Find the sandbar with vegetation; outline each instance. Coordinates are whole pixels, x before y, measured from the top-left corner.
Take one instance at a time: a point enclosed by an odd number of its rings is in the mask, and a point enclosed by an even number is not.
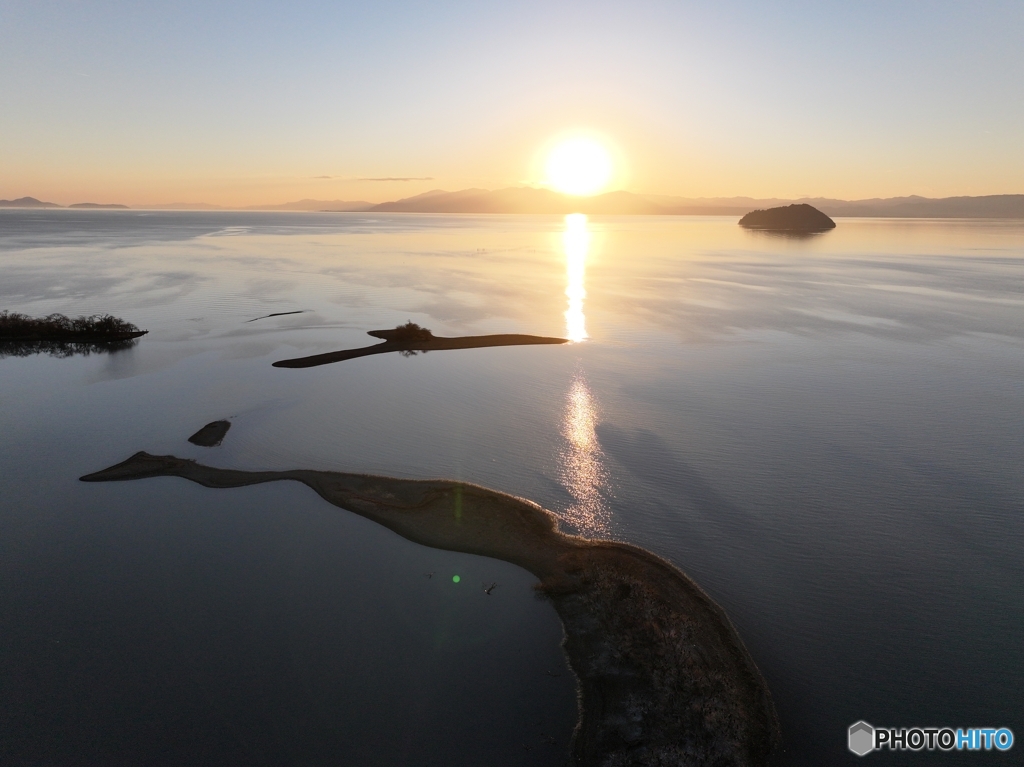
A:
[[[421,352],[505,346],[567,343],[569,339],[518,334],[505,334],[453,337],[434,336],[431,331],[411,322],[392,329],[368,331],[368,335],[383,339],[384,343],[364,347],[277,361],[273,363],[273,367],[290,368],[300,368],[313,367],[376,354],[395,352],[408,356]]]

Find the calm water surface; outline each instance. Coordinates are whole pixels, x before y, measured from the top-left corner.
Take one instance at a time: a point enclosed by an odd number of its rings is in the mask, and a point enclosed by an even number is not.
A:
[[[420,547],[326,504],[305,487],[284,484],[218,491],[171,478],[88,486],[76,479],[146,449],[243,469],[308,468],[461,479],[533,499],[560,514],[567,529],[638,543],[677,563],[726,608],[771,685],[783,724],[787,766],[855,763],[845,746],[846,726],[859,719],[886,726],[1007,726],[1024,738],[1024,224],[1013,222],[840,220],[837,230],[805,240],[742,232],[731,218],[590,218],[254,213],[0,211],[0,308],[33,314],[114,312],[151,332],[131,351],[61,359],[42,356],[0,358],[0,761],[6,764],[249,764],[474,765],[563,764],[576,712],[574,685],[560,650],[561,628],[552,607],[532,596],[532,576],[506,563]],[[572,337],[572,345],[381,355],[306,370],[272,369],[272,361],[372,343],[365,331],[410,320],[445,335],[515,332]],[[204,450],[185,441],[201,425],[223,417],[233,424],[223,446]],[[1014,762],[1022,745],[1007,754],[943,755],[944,763]]]

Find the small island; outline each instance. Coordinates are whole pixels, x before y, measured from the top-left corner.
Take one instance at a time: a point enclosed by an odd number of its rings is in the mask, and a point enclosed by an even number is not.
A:
[[[73,318],[57,313],[40,318],[34,318],[26,315],[5,310],[0,313],[0,356],[25,356],[38,353],[45,353],[59,357],[125,349],[136,343],[136,339],[148,332],[127,321],[108,314]]]
[[[278,361],[273,363],[274,368],[302,368],[318,366],[369,355],[397,352],[405,356],[412,356],[419,352],[504,346],[568,343],[569,339],[518,334],[501,334],[477,336],[447,337],[434,336],[430,330],[410,321],[393,329],[388,329],[368,331],[368,335],[383,339],[384,343],[370,346]]]
[[[35,318],[22,314],[5,311],[0,312],[0,341],[91,341],[95,342],[108,340],[113,341],[128,340],[148,333],[131,323],[111,315],[95,315],[87,317],[70,318],[62,314],[55,313],[42,318]]]
[[[836,227],[835,222],[827,215],[810,205],[803,203],[748,212],[739,221],[739,225],[745,228],[766,231],[802,233],[813,233],[827,231]]]

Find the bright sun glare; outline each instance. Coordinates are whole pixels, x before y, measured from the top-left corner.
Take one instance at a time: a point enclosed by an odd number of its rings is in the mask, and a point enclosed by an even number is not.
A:
[[[572,195],[593,195],[603,190],[610,182],[613,169],[611,156],[605,147],[593,139],[582,137],[574,137],[560,142],[548,153],[545,169],[548,184],[557,191]]]

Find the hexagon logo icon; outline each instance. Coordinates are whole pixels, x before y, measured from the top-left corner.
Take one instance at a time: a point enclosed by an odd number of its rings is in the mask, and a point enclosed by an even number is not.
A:
[[[863,721],[860,721],[850,726],[848,732],[848,746],[849,750],[859,756],[863,756],[874,750],[874,728],[869,724]]]

